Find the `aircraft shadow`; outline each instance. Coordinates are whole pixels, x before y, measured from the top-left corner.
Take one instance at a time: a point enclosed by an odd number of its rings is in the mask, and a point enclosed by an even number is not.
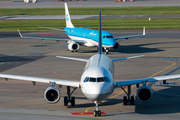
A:
[[[0,54],[0,72],[10,69],[14,68],[15,67],[20,66],[27,63],[35,61],[44,57],[45,56],[22,56],[24,57],[20,56],[9,56]]]
[[[155,92],[154,92],[152,100],[148,103],[141,103],[137,101],[136,102],[135,113],[144,114],[160,114],[175,113],[179,113],[180,111],[180,99],[179,101],[180,97],[180,95],[179,88],[180,90],[179,86],[171,86],[171,87],[166,89]]]
[[[102,105],[99,106],[106,106],[118,104],[124,102],[120,99],[110,99],[106,100],[106,102],[100,104]],[[79,108],[92,107],[93,106],[94,108],[95,104],[91,102],[92,103],[78,104],[74,105],[76,106],[69,106],[66,108]],[[89,100],[89,102],[90,102],[90,101]]]
[[[149,44],[145,44],[133,45],[128,45],[126,46],[120,45],[121,46],[117,49],[112,49],[108,52],[112,53],[111,52],[128,53],[144,53],[155,52],[166,51],[158,48],[152,48],[142,47],[144,46],[158,44],[167,44],[165,43],[151,43]],[[98,48],[94,47],[90,50],[89,49],[87,50],[88,49],[83,49],[83,51],[78,51],[81,53],[97,53],[97,49]]]
[[[124,46],[126,45],[119,45],[121,46],[117,49],[112,49],[108,52],[112,53],[110,52],[128,53],[146,53],[155,52],[166,51],[162,49],[164,48],[163,47],[159,48],[152,48],[142,47],[144,46],[160,44],[167,44],[172,42],[160,42],[158,43],[154,43],[144,44],[134,45],[130,45]],[[93,47],[90,51],[90,49],[86,50],[88,49],[83,49],[83,51],[78,51],[81,53],[97,53],[97,47]],[[173,42],[179,44],[180,42]],[[170,48],[173,46],[168,47]]]

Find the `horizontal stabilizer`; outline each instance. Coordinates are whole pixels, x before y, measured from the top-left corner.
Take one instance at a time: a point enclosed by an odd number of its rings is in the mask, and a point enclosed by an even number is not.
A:
[[[70,57],[58,56],[55,57],[61,58],[73,60],[86,62],[89,60],[87,59],[76,58]]]
[[[141,57],[144,57],[146,55],[141,55],[139,56],[135,56],[123,58],[112,59],[113,62],[116,61],[124,60],[129,59]]]

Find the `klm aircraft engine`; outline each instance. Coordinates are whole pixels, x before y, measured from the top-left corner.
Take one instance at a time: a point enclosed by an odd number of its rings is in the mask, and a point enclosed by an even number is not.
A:
[[[80,45],[77,43],[73,41],[68,41],[69,45],[68,43],[68,49],[72,52],[78,52]]]
[[[49,87],[46,89],[44,93],[44,97],[47,102],[52,104],[53,103],[57,103],[59,101],[61,96],[60,91],[58,88],[53,86],[54,87],[50,86],[52,87]]]
[[[149,102],[152,98],[153,93],[152,89],[146,86],[144,86],[140,87],[137,91],[137,98],[140,102],[145,103]]]
[[[113,48],[115,49],[119,48],[120,44],[117,42],[116,42]]]

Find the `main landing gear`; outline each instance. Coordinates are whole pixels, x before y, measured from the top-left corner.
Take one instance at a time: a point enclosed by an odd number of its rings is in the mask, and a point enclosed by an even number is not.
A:
[[[95,101],[94,103],[96,104],[96,109],[94,111],[94,116],[101,116],[101,111],[99,110],[99,106],[100,102]]]
[[[71,106],[75,106],[75,97],[71,97],[71,96],[73,93],[77,88],[73,88],[73,89],[72,93],[70,90],[70,86],[67,86],[67,96],[64,97],[64,106],[67,106],[70,101],[71,105]]]
[[[128,88],[127,92],[123,87],[121,87],[123,91],[128,95],[126,96],[124,96],[123,99],[123,105],[127,105],[128,101],[130,104],[130,105],[134,105],[134,96],[130,96],[131,94],[131,85],[129,85]]]

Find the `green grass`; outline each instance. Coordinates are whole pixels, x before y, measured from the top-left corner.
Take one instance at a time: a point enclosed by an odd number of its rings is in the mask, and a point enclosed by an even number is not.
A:
[[[147,19],[103,19],[102,22],[102,29],[106,30],[115,29],[142,29],[145,25],[146,29],[180,29],[180,18],[168,18],[166,19],[153,19],[150,21]],[[22,31],[45,31],[48,29],[43,29],[38,27],[41,26],[48,27],[57,28],[63,29],[65,26],[65,20],[0,20],[0,26],[2,26],[2,29],[1,27],[0,31],[17,31],[17,29],[20,29]],[[73,24],[77,27],[91,26],[90,29],[98,29],[98,19],[93,19],[91,20],[85,19],[81,20],[72,20]]]
[[[71,15],[98,15],[101,8],[102,12],[102,15],[153,15],[170,14],[180,14],[180,6],[174,6],[170,7],[114,7],[96,8],[69,8],[69,11]],[[0,16],[9,15],[64,15],[64,8],[15,8],[9,9],[4,8],[0,9]]]

